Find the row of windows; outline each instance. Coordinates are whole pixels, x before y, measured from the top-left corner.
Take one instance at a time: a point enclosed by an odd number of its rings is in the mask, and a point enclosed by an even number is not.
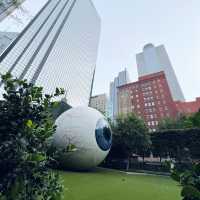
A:
[[[147,102],[145,101],[150,101],[154,99],[154,97],[152,96],[148,97],[144,97],[144,101]]]
[[[155,102],[147,102],[149,103],[145,103],[144,106],[147,107],[155,106]]]
[[[151,115],[146,115],[147,120],[148,119],[152,119],[157,118],[157,114],[149,114]]]
[[[148,121],[147,125],[148,123],[148,126],[158,126],[159,122],[157,121]]]
[[[151,113],[156,112],[156,108],[146,108],[145,111],[147,113]]]

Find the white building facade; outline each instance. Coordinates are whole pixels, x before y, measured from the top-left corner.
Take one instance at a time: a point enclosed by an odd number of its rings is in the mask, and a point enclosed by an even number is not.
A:
[[[116,118],[118,114],[118,104],[117,89],[118,87],[126,84],[130,82],[130,79],[128,71],[126,69],[124,70],[120,72],[119,72],[118,76],[114,78],[114,81],[110,83],[110,87],[109,102],[109,115],[112,120]]]
[[[184,96],[181,88],[177,79],[176,75],[169,58],[165,48],[164,45],[161,45],[156,47],[152,44],[148,44],[144,46],[143,51],[143,52],[136,55],[136,57],[138,72],[139,77],[143,76],[162,71],[164,71],[165,74],[169,85],[172,96],[175,101],[180,100],[180,101],[184,101]]]
[[[12,75],[21,79],[26,79],[30,82],[43,87],[45,93],[53,93],[56,87],[60,87],[66,89],[66,96],[68,104],[72,106],[88,105],[92,87],[92,82],[95,70],[101,23],[99,16],[93,4],[90,0],[49,0],[20,34],[17,38],[4,52],[0,57],[0,73],[10,72]]]

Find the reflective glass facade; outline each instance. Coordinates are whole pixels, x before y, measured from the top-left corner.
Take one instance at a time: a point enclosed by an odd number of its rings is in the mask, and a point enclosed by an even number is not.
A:
[[[54,92],[56,87],[61,87],[65,89],[67,101],[71,106],[88,105],[92,86],[93,75],[95,70],[100,31],[100,19],[91,1],[89,0],[49,0],[41,10],[31,22],[24,30],[17,39],[0,58],[0,73],[10,72],[16,77],[22,79],[26,79],[31,82],[44,87],[44,93],[50,93]]]

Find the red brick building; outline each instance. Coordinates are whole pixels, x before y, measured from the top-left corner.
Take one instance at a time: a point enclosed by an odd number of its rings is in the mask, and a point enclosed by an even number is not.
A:
[[[189,115],[193,113],[198,112],[200,108],[200,97],[199,97],[195,99],[197,100],[196,101],[186,102],[182,102],[178,101],[174,102],[177,110],[178,114],[182,114]]]
[[[138,116],[144,119],[145,122],[149,128],[150,131],[155,131],[157,127],[160,120],[168,117],[172,118],[176,118],[177,114],[176,106],[173,101],[167,81],[164,72],[160,72],[145,76],[140,77],[138,81],[121,86],[118,89],[118,114],[127,114],[133,112]]]

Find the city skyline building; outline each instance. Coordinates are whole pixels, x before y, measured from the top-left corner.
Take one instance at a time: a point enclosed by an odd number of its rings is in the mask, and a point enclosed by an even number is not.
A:
[[[184,96],[182,90],[180,86],[174,70],[164,45],[155,46],[151,43],[144,46],[142,53],[137,54],[136,57],[137,67],[138,71],[138,75],[139,77],[144,76],[162,71],[165,73],[170,90],[174,101],[185,101]]]
[[[26,79],[30,82],[43,87],[45,93],[53,93],[57,86],[66,89],[66,97],[68,105],[75,106],[88,105],[92,88],[97,56],[101,25],[101,20],[91,0],[49,0],[9,47],[4,52],[0,57],[0,73],[10,72],[15,77],[22,79]],[[0,90],[4,90],[2,86]]]
[[[156,131],[159,123],[162,119],[169,118],[175,119],[177,115],[177,111],[170,91],[166,77],[164,71],[140,77],[138,81],[127,84],[119,87],[118,90],[118,106],[119,114],[125,115],[129,113],[135,113],[139,117],[144,120],[147,126],[151,132]]]
[[[109,115],[112,120],[116,119],[115,118],[118,114],[118,102],[117,93],[118,87],[126,84],[130,82],[130,79],[129,74],[126,68],[124,69],[126,70],[122,70],[124,71],[119,72],[118,76],[114,78],[114,81],[110,83],[109,101]]]
[[[106,94],[105,93],[103,94],[96,95],[91,97],[90,102],[90,107],[94,108],[99,111],[107,117],[108,117],[108,98]]]
[[[19,34],[20,33],[14,32],[0,32],[0,56],[3,52],[11,43]]]

